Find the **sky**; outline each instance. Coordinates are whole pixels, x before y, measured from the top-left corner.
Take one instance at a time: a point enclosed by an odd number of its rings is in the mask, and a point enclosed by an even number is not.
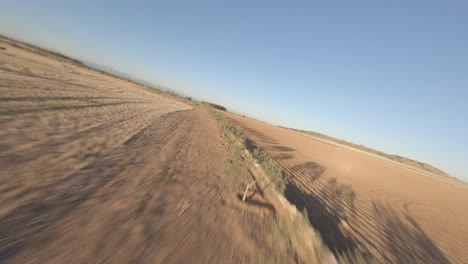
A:
[[[365,145],[392,154],[397,154],[428,163],[468,182],[468,14],[468,1],[397,0],[347,1],[256,1],[252,0],[220,1],[51,1],[2,1],[0,10],[0,33],[21,40],[64,53],[72,57],[104,65],[152,83],[163,85],[195,98],[219,103],[234,111],[274,124],[316,131],[341,139]]]

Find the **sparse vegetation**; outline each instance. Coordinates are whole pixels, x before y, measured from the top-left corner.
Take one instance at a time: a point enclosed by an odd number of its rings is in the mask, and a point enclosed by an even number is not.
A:
[[[90,198],[88,189],[76,188],[76,181],[59,180],[59,185],[54,184],[63,174],[62,170],[69,170],[95,186],[107,197],[104,201],[94,199],[95,207],[84,204],[89,212],[75,222],[89,222],[96,239],[84,242],[92,249],[79,256],[94,261],[96,257],[92,250],[101,237],[110,238],[106,228],[113,225],[125,227],[133,224],[143,227],[127,242],[129,246],[150,244],[146,235],[158,231],[168,231],[177,237],[188,238],[183,245],[197,244],[201,235],[207,243],[201,252],[212,250],[222,252],[218,262],[287,263],[375,263],[359,251],[369,247],[377,256],[400,263],[418,262],[435,258],[434,262],[446,263],[451,261],[450,249],[458,247],[448,237],[430,237],[418,224],[420,217],[427,217],[426,210],[419,217],[414,209],[410,215],[392,210],[392,201],[378,195],[369,195],[372,200],[366,201],[365,188],[353,190],[348,181],[340,182],[334,170],[324,175],[325,167],[311,159],[297,160],[294,151],[301,151],[301,140],[296,150],[269,135],[260,130],[244,130],[221,112],[222,106],[205,102],[206,107],[216,120],[224,136],[219,138],[212,127],[213,123],[195,106],[201,104],[196,100],[170,91],[166,93],[128,80],[99,71],[81,71],[88,68],[58,55],[30,51],[21,45],[17,46],[8,45],[7,54],[0,52],[7,68],[17,70],[22,75],[4,74],[5,82],[14,85],[6,87],[7,94],[2,105],[12,131],[22,132],[4,137],[8,150],[6,158],[17,175],[2,195],[8,198],[6,224],[0,228],[7,231],[14,229],[19,232],[6,232],[4,252],[20,252],[18,259],[37,258],[34,247],[16,250],[19,242],[57,236],[48,232],[59,229],[74,238],[81,230],[72,225],[63,226],[62,220],[44,229],[45,222],[36,219],[52,220],[63,215],[63,209],[79,213],[84,207],[69,197]],[[113,243],[106,251],[105,258],[115,256],[116,261],[133,255],[126,252],[127,244]],[[432,209],[444,218],[432,221],[454,226],[463,219],[462,203],[455,220],[451,222],[451,215],[436,207]],[[23,211],[21,206],[27,203],[30,196],[40,205],[44,202],[50,205],[28,217],[31,210]],[[43,246],[58,252],[68,252],[66,248],[83,246],[82,240],[65,238],[73,244],[57,247],[52,244]],[[463,195],[450,197],[436,189],[424,188],[423,193],[429,193],[437,199],[463,200]],[[162,259],[168,256],[156,247],[143,250],[149,259]],[[124,203],[121,196],[111,196],[120,193],[135,193],[126,189],[136,187],[141,194]],[[287,185],[287,196],[302,210],[302,214],[294,210],[276,193],[283,193]],[[38,138],[50,141],[57,150],[66,149],[67,151],[44,151],[43,145],[34,143]],[[160,222],[173,224],[167,230],[153,221],[155,211],[161,218]],[[227,174],[223,173],[225,152],[216,145],[221,141],[227,149]],[[131,184],[106,184],[110,175],[116,176],[113,182],[120,183],[131,177]],[[435,245],[436,239],[447,239],[448,250]],[[278,160],[299,180],[288,182],[289,176]],[[110,212],[101,209],[100,202],[118,209]],[[171,199],[152,200],[156,191]],[[60,167],[46,166],[49,160],[60,160]],[[379,194],[397,193],[380,185]],[[83,83],[80,89],[75,89],[63,80],[73,80],[70,84]],[[199,254],[209,262],[219,256]],[[35,195],[23,196],[24,190],[33,190]],[[376,224],[365,225],[361,219],[367,222],[371,217]],[[166,208],[174,209],[168,214],[158,214]],[[29,80],[36,83],[40,89],[28,86]],[[406,162],[406,158],[392,155],[393,159]],[[247,132],[259,140],[254,142],[247,137]],[[179,186],[190,186],[190,188],[173,188],[176,180]],[[391,199],[399,202],[405,199],[392,195]],[[79,127],[89,132],[75,134]],[[429,206],[414,196],[420,206]],[[176,248],[182,244],[176,239],[172,245]],[[10,179],[11,170],[6,170],[5,178]],[[107,173],[102,173],[102,167],[112,169]],[[121,169],[130,163],[131,171]],[[54,188],[35,188],[41,184]],[[109,222],[102,225],[92,219]],[[324,241],[310,223],[321,232]],[[291,187],[305,187],[299,192]],[[122,219],[114,220],[117,211]],[[454,234],[463,231],[446,229]],[[164,240],[161,244],[167,245],[173,241]],[[27,82],[22,84],[23,76],[28,76]],[[224,249],[232,250],[216,250],[221,243]],[[24,151],[24,146],[37,146]],[[231,195],[237,193],[241,202]],[[175,114],[159,116],[162,112]],[[140,90],[155,92],[157,96]],[[159,155],[151,155],[156,148]],[[47,83],[42,74],[52,81]],[[62,140],[73,137],[73,142]],[[104,159],[93,159],[98,154]],[[40,58],[46,63],[36,63]],[[234,239],[225,239],[232,234]],[[347,243],[342,248],[339,242]],[[64,192],[77,195],[63,195]]]
[[[227,174],[242,177],[247,174],[251,161],[255,160],[260,166],[278,192],[283,193],[286,185],[286,176],[284,171],[277,163],[246,137],[242,128],[234,124],[228,119],[221,114],[212,109],[207,108],[208,111],[217,122],[220,132],[225,135],[228,154]],[[274,248],[286,248],[289,254],[295,258],[300,263],[332,263],[333,257],[328,249],[323,244],[319,236],[311,228],[307,218],[300,214],[294,215],[277,215],[276,224],[271,231],[269,241],[266,242]],[[259,263],[276,263],[274,258],[265,254],[260,254]],[[248,157],[243,156],[243,152],[247,149],[251,155]],[[252,180],[246,178],[240,180],[245,181]],[[249,185],[253,188],[253,183]]]
[[[283,193],[286,186],[286,175],[282,168],[271,158],[259,148],[254,146],[252,142],[248,140],[242,128],[234,124],[228,119],[214,110],[207,108],[208,111],[217,122],[220,131],[225,135],[228,153],[227,174],[237,177],[244,177],[248,174],[249,166],[254,159],[257,162],[268,177],[277,191]],[[265,241],[273,248],[286,248],[288,253],[301,263],[333,263],[334,258],[324,244],[323,244],[319,235],[314,232],[308,221],[308,217],[298,214],[294,216],[277,215],[276,219],[276,223],[272,228],[268,241]],[[259,256],[258,263],[278,263],[276,257],[261,253]],[[253,187],[254,183],[247,184],[242,200],[244,200],[249,187]],[[250,159],[242,155],[246,149],[250,151]],[[242,178],[241,181],[247,181],[252,180],[247,178]]]
[[[231,160],[227,168],[236,167],[244,167],[246,166],[239,163],[244,163],[241,159],[237,165],[237,160],[236,155],[240,158],[243,151],[247,149],[255,160],[261,167],[268,176],[269,179],[275,188],[279,193],[283,194],[287,183],[287,177],[286,173],[278,163],[246,137],[243,129],[239,126],[234,124],[227,118],[213,110],[208,109],[211,115],[217,120],[220,131],[225,134],[232,134],[233,138],[228,137],[228,150],[230,154]]]
[[[216,109],[224,111],[227,111],[227,109],[223,106],[216,104],[204,101],[202,101],[202,103]]]
[[[331,253],[323,243],[320,236],[309,224],[307,214],[300,214],[287,216],[278,214],[276,224],[271,235],[272,237],[272,241],[276,241],[281,244],[279,246],[286,248],[289,253],[295,257],[297,263],[323,263],[328,264],[337,262]]]
[[[226,140],[225,144],[228,151],[228,160],[226,166],[226,174],[235,177],[245,177],[238,180],[244,181],[249,180],[245,176],[249,174],[248,173],[247,163],[243,160],[242,155],[244,149],[243,145],[239,144],[238,145],[238,141],[245,142],[245,135],[243,131],[240,127],[234,125],[227,119],[218,113],[214,110],[207,108],[208,111],[211,115],[217,122],[218,127],[221,132],[226,135],[233,135],[231,136],[225,136]]]
[[[286,173],[279,164],[263,151],[260,148],[256,147],[251,154],[258,163],[269,177],[276,189],[279,193],[283,194],[285,190],[287,182],[287,177]]]
[[[300,263],[326,263],[349,264],[373,264],[377,263],[372,257],[364,255],[358,249],[344,253],[336,258],[325,246],[318,232],[315,232],[309,221],[306,209],[301,212],[303,213],[292,217],[278,216],[277,225],[274,230],[273,235],[276,236],[278,241],[283,241],[282,246],[286,247],[291,254],[296,254],[297,262]]]
[[[319,234],[313,228],[310,224],[306,209],[302,213],[292,214],[277,214],[276,224],[271,232],[269,241],[265,241],[272,247],[277,247],[286,248],[289,254],[294,257],[297,263],[314,263],[365,264],[376,263],[373,259],[364,255],[357,250],[343,254],[336,259],[323,242]],[[283,194],[287,183],[287,177],[286,173],[279,164],[264,151],[247,138],[243,130],[240,126],[234,124],[227,118],[220,113],[207,107],[208,111],[217,122],[220,132],[226,136],[228,155],[227,173],[234,176],[245,175],[249,168],[250,161],[242,155],[246,149],[250,154],[251,159],[257,162],[268,177],[277,192]],[[258,263],[276,263],[274,258],[261,253]],[[253,184],[246,183],[248,187],[253,187]],[[240,179],[246,181],[251,179]]]

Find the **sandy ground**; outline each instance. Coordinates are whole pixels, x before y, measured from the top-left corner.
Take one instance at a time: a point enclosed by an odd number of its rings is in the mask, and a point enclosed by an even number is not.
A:
[[[383,161],[340,146],[317,140],[295,132],[229,113],[225,114],[246,129],[247,135],[274,157],[292,176],[286,190],[286,197],[300,209],[306,208],[312,225],[319,231],[325,242],[337,255],[347,251],[357,249],[368,252],[382,263],[468,263],[468,191],[466,186],[429,177],[410,169]]]
[[[315,140],[324,142],[331,145],[335,145],[358,153],[366,156],[370,158],[376,159],[393,165],[399,167],[405,168],[409,170],[412,170],[418,173],[441,181],[455,184],[462,188],[467,188],[468,190],[468,185],[459,179],[451,176],[446,175],[442,175],[432,172],[430,170],[425,170],[421,168],[421,165],[417,164],[413,166],[406,163],[416,163],[414,162],[408,161],[404,163],[397,160],[391,159],[384,156],[361,149],[356,148],[343,144],[322,138],[318,137],[298,131],[293,131],[295,132],[314,139]],[[433,169],[431,170],[435,171],[438,169]]]
[[[242,189],[242,184],[225,173],[226,151],[215,124],[204,109],[178,101],[168,96],[130,82],[97,72],[61,59],[45,56],[0,41],[0,263],[255,263],[265,254],[281,263],[291,263],[292,259],[283,248],[270,248],[265,242],[275,221],[274,211],[259,207],[252,208],[239,202],[237,196]]]

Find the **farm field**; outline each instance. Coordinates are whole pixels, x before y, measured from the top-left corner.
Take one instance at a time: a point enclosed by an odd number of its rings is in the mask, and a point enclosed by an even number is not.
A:
[[[0,263],[299,263],[298,257],[278,220],[282,210],[259,191],[253,191],[247,203],[240,202],[239,197],[253,173],[247,168],[236,168],[236,176],[226,171],[227,165],[232,166],[227,141],[204,107],[192,101],[90,68],[76,60],[13,40],[0,38],[0,183]],[[466,184],[391,160],[386,157],[284,128],[278,127],[223,111],[217,111],[242,127],[249,139],[269,154],[286,170],[290,178],[284,196],[301,211],[305,211],[312,227],[319,232],[324,243],[337,257],[355,251],[371,256],[380,263],[465,263],[468,258],[468,188]],[[307,245],[298,252],[304,256],[308,249]]]
[[[237,195],[242,188],[242,182],[225,173],[226,149],[215,122],[203,107],[130,81],[94,70],[68,58],[7,39],[0,40],[0,263],[254,263],[265,256],[281,263],[292,263],[293,259],[285,250],[266,243],[276,222],[275,214],[269,208],[249,207],[239,201]]]
[[[437,178],[396,163],[392,163],[378,157],[352,150],[348,147],[334,144],[286,129],[230,113],[224,114],[243,128],[249,137],[266,151],[286,169],[291,177],[285,192],[286,198],[300,209],[306,208],[311,223],[320,233],[326,245],[337,255],[352,250],[368,251],[379,263],[465,263],[468,259],[468,189],[466,185],[457,181],[450,181],[443,177]]]

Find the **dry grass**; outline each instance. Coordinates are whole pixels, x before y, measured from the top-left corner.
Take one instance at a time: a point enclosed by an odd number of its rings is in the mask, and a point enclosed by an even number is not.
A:
[[[201,102],[201,103],[216,109],[224,111],[227,111],[226,107],[216,104],[204,101]]]
[[[207,108],[209,112],[216,120],[221,133],[228,135],[227,148],[229,152],[230,161],[227,168],[232,171],[246,167],[243,159],[238,158],[242,156],[242,152],[246,149],[248,150],[255,161],[259,164],[270,180],[275,188],[279,193],[283,194],[286,187],[287,181],[286,173],[278,163],[246,137],[245,133],[241,127],[232,123],[230,120],[214,110]]]
[[[300,214],[283,213],[283,214],[278,213],[276,217],[276,225],[274,225],[269,235],[268,243],[270,247],[287,249],[286,250],[297,263],[336,263],[330,252],[323,244],[319,236],[310,225],[307,218]],[[208,111],[217,122],[220,132],[225,135],[228,155],[227,173],[234,176],[240,176],[245,175],[254,162],[259,164],[264,174],[266,174],[272,183],[276,191],[282,193],[286,185],[286,175],[282,168],[271,158],[259,148],[250,148],[252,143],[248,141],[242,128],[233,124],[231,121],[213,109],[207,108]],[[277,263],[277,259],[270,255],[261,253],[259,256],[258,263]],[[249,156],[243,155],[245,151],[251,149]],[[249,179],[240,179],[245,181]]]

